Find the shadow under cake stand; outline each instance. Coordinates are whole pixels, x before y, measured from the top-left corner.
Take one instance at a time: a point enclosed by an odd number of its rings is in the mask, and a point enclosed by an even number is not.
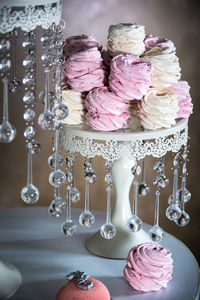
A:
[[[154,131],[146,130],[142,130],[138,118],[134,117],[131,121],[128,128],[110,132],[94,131],[86,124],[74,126],[70,126],[63,124],[61,143],[65,150],[69,153],[79,153],[86,158],[93,158],[96,156],[102,156],[105,160],[109,160],[113,161],[113,166],[112,170],[116,197],[112,213],[111,219],[117,230],[116,236],[109,240],[105,239],[101,236],[100,231],[86,240],[86,248],[93,253],[99,256],[118,259],[126,259],[129,249],[138,244],[150,241],[148,233],[142,229],[138,232],[134,233],[127,229],[127,221],[132,215],[129,198],[129,192],[133,180],[133,176],[130,169],[136,164],[137,160],[142,160],[145,156],[150,155],[157,158],[162,157],[169,151],[178,152],[182,145],[186,145],[188,136],[188,120],[186,119],[177,121],[176,125],[168,129],[162,129]]]

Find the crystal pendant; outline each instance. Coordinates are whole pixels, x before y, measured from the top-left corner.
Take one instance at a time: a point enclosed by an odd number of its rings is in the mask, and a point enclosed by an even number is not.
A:
[[[172,204],[167,208],[166,213],[166,215],[169,220],[173,220],[173,221],[177,220],[180,216],[181,214],[181,210],[177,204]]]
[[[34,48],[35,44],[34,44],[33,40],[28,37],[22,42],[22,47],[26,50],[28,51],[29,50],[33,48]]]
[[[66,177],[65,173],[58,169],[59,170],[56,170],[50,173],[49,178],[49,182],[52,186],[57,187],[61,187],[65,184],[66,178]]]
[[[73,168],[74,162],[74,157],[67,157],[66,160],[66,164],[68,168]]]
[[[133,215],[132,217],[128,219],[127,224],[128,229],[133,232],[138,232],[142,227],[142,223],[141,219],[137,216],[138,197],[138,183],[137,179],[135,180],[134,181],[134,189],[133,206]]]
[[[24,59],[22,63],[24,67],[29,68],[27,69],[32,69],[34,67],[35,61],[34,57],[32,55],[28,54]]]
[[[11,67],[11,63],[10,59],[4,58],[0,61],[0,71],[3,73],[5,73],[9,71]]]
[[[181,210],[181,214],[180,217],[175,220],[177,221],[175,221],[177,225],[183,227],[181,226],[186,226],[189,222],[190,221],[190,217],[189,214],[188,214],[183,210],[182,212]]]
[[[52,113],[48,110],[47,109],[44,113],[40,114],[39,118],[38,119],[38,123],[42,129],[47,130],[52,130],[54,127],[55,118],[53,114],[54,113]]]
[[[2,54],[8,52],[10,49],[10,41],[4,38],[0,40],[0,53]]]
[[[116,234],[116,230],[115,226],[111,223],[105,223],[105,224],[101,226],[100,231],[101,236],[106,239],[110,239],[114,238]]]
[[[60,197],[54,197],[56,198],[52,201],[50,207],[51,205],[51,209],[55,212],[58,212],[60,214],[64,211],[66,204],[66,202]]]
[[[152,241],[156,242],[160,242],[162,240],[164,236],[164,232],[162,230],[159,226],[156,225],[152,227],[149,232],[149,235]]]
[[[89,181],[89,183],[95,183],[97,180],[97,174],[93,171],[91,172],[89,172],[85,174],[85,179]]]
[[[22,81],[25,86],[28,87],[29,87],[35,84],[35,76],[31,73],[27,73],[23,79]]]
[[[72,236],[76,234],[77,232],[77,227],[72,220],[67,220],[63,223],[61,228],[63,233],[67,236]]]
[[[55,153],[53,153],[48,159],[48,164],[51,169],[55,169]],[[58,158],[58,168],[61,168],[64,164],[64,160],[60,152],[59,151]]]
[[[155,172],[159,173],[160,175],[164,170],[164,165],[163,161],[159,161],[155,163],[153,168]]]
[[[89,211],[84,211],[79,217],[79,221],[80,225],[87,228],[91,227],[94,223],[95,222],[95,218],[93,214]]]
[[[53,107],[52,111],[54,115],[58,120],[62,120],[66,118],[68,116],[69,112],[68,107],[66,105],[59,101],[56,101]]]
[[[142,162],[142,180],[140,181],[143,181],[139,184],[138,189],[138,195],[141,196],[145,196],[150,192],[150,188],[148,184],[145,181],[145,157]]]
[[[30,184],[26,186],[22,189],[21,194],[21,196],[22,200],[28,204],[33,204],[37,202],[39,198],[39,192],[37,188],[32,184]]]
[[[33,109],[29,108],[27,109],[26,109],[23,115],[24,120],[28,122],[33,122],[34,119],[36,114],[35,113]]]
[[[16,130],[14,126],[8,122],[3,122],[0,126],[0,142],[3,143],[9,143],[13,141],[16,136]]]
[[[73,203],[77,203],[80,199],[80,192],[77,188],[73,187],[71,187],[70,190],[70,194],[71,200]]]
[[[105,179],[105,183],[109,185],[112,184],[113,180],[113,177],[112,172],[110,172],[106,174]]]
[[[73,177],[72,173],[68,170],[66,173],[66,180],[69,184],[70,183],[73,181]]]
[[[191,199],[191,193],[186,189],[188,188],[185,188],[183,196],[185,204],[186,203]],[[180,202],[181,201],[182,193],[182,189],[179,189],[177,192],[177,198]]]

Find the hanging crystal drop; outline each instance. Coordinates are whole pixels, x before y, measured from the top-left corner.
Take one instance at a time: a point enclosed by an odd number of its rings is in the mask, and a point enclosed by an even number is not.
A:
[[[67,193],[67,200],[66,215],[66,219],[64,223],[62,224],[61,229],[63,233],[67,236],[71,236],[75,235],[77,231],[77,227],[74,223],[71,218],[71,205],[70,192],[70,188],[68,188]]]
[[[160,242],[163,238],[164,237],[164,233],[162,229],[159,226],[159,203],[160,191],[157,189],[155,193],[156,197],[155,212],[155,216],[154,225],[149,231],[149,235],[152,241],[156,242]]]
[[[90,212],[89,207],[89,187],[90,183],[88,179],[85,179],[85,209],[83,213],[79,216],[79,221],[80,225],[87,228],[91,227],[94,223],[95,222],[95,218],[93,214]]]
[[[128,229],[133,232],[138,232],[142,227],[142,222],[140,218],[138,217],[137,212],[138,196],[138,181],[136,178],[134,181],[134,192],[133,209],[133,215],[132,217],[128,219],[127,224]]]
[[[150,192],[150,188],[149,186],[145,181],[145,158],[143,158],[142,163],[142,180],[138,187],[138,195],[141,196],[145,196]]]

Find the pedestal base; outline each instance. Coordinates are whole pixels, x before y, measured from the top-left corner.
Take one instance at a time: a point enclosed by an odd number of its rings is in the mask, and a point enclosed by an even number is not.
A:
[[[16,267],[6,262],[0,261],[0,300],[4,300],[10,297],[14,294],[21,284],[22,279],[21,276],[20,272],[18,271]]]
[[[115,238],[109,240],[105,239],[101,236],[100,231],[99,231],[94,235],[87,239],[85,245],[88,250],[93,253],[99,256],[108,258],[119,259],[126,259],[128,254],[129,250],[136,245],[147,242],[151,241],[150,240],[148,233],[143,230],[143,229],[136,233],[131,233],[133,232],[128,231],[128,229],[124,230],[117,228],[117,233],[115,237]]]

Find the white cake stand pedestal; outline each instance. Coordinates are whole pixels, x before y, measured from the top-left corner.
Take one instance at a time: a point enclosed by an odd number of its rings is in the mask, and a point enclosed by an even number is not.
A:
[[[121,259],[126,258],[129,250],[135,245],[149,241],[148,233],[142,230],[136,233],[131,232],[126,228],[127,221],[132,215],[130,207],[129,194],[131,183],[132,185],[133,177],[131,170],[137,160],[143,159],[146,155],[151,155],[158,158],[163,156],[169,151],[178,152],[181,146],[187,144],[188,132],[188,120],[181,120],[174,126],[168,129],[162,129],[158,131],[142,131],[138,120],[135,116],[128,129],[119,130],[115,132],[98,132],[91,129],[85,124],[78,126],[71,126],[63,125],[62,137],[61,142],[63,146],[68,153],[78,153],[87,158],[92,158],[96,156],[101,156],[107,160],[114,161],[113,168],[114,185],[116,194],[116,198],[112,214],[112,223],[116,226],[117,234],[113,239],[109,240],[102,238],[99,231],[94,235],[89,238],[86,242],[87,249],[97,255],[110,258]]]

